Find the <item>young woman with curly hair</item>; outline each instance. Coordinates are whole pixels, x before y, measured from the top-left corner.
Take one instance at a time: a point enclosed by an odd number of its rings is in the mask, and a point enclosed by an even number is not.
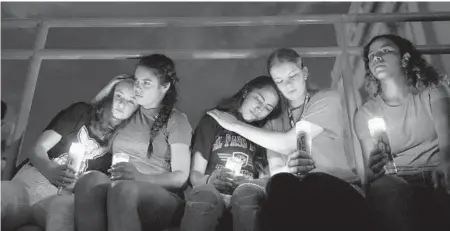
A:
[[[370,185],[367,197],[373,213],[372,217],[380,230],[449,230],[450,190],[450,92],[445,76],[440,74],[430,65],[425,60],[411,42],[397,35],[386,34],[374,37],[365,47],[363,57],[366,69],[367,89],[373,97],[358,110],[355,120],[355,128],[367,162]],[[374,117],[384,118],[387,130],[387,134],[393,159],[398,169],[398,174],[386,174],[383,168],[389,159],[385,149],[378,148],[372,140],[368,126],[368,121]]]

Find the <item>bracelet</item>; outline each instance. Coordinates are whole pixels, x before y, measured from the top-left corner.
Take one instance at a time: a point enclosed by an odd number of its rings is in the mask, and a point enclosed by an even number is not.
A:
[[[208,176],[206,180],[206,184],[208,184],[209,180],[211,176],[212,175],[208,175]]]

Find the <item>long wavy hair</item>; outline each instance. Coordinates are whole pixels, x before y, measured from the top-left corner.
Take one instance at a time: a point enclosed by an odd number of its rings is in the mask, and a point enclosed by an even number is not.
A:
[[[111,123],[112,113],[112,107],[115,90],[119,83],[112,88],[108,95],[93,105],[93,108],[91,118],[89,125],[91,128],[95,129],[100,132],[103,136],[103,138],[99,137],[99,140],[101,140],[102,145],[105,145],[112,141],[112,137],[117,134],[118,131],[126,126],[134,115],[136,111],[128,118],[124,120],[122,120],[119,124],[115,125]],[[133,79],[134,78],[130,77],[123,80],[124,81],[128,81],[133,84]]]
[[[170,84],[170,86],[162,100],[159,107],[159,111],[153,124],[150,130],[149,147],[148,145],[147,156],[150,157],[153,151],[153,140],[158,134],[167,124],[175,104],[177,100],[178,93],[176,88],[176,84],[179,80],[176,72],[175,65],[172,59],[162,54],[153,54],[148,56],[142,57],[139,61],[137,65],[151,69],[158,78],[161,85],[166,84]]]
[[[405,53],[409,53],[410,57],[406,65],[402,67],[409,91],[413,94],[417,94],[427,88],[448,81],[447,77],[441,74],[424,59],[422,55],[410,41],[400,36],[392,34],[384,34],[373,37],[365,46],[363,52],[363,58],[366,72],[365,76],[366,82],[365,87],[370,96],[375,97],[382,91],[380,81],[374,77],[369,67],[369,63],[370,61],[368,57],[370,47],[372,43],[379,39],[387,39],[393,42],[398,47],[400,54],[400,58],[403,58]]]
[[[282,97],[275,84],[271,77],[262,75],[255,78],[246,83],[239,91],[230,97],[224,99],[219,102],[215,109],[230,113],[236,116],[241,121],[245,122],[238,110],[242,105],[244,101],[246,96],[251,92],[256,89],[261,89],[265,87],[269,86],[273,87],[280,100],[269,115],[263,119],[258,121],[255,121],[249,124],[253,126],[260,127],[264,126],[266,122],[274,118],[278,117],[281,113],[281,101]],[[253,162],[256,171],[259,175],[263,174],[268,176],[268,172],[266,168],[268,165],[265,149],[253,143],[257,147],[256,153],[253,158]]]

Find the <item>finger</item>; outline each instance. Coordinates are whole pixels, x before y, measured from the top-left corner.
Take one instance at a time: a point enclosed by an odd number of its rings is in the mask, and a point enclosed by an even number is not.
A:
[[[67,182],[63,179],[59,179],[58,182],[60,187],[64,187],[64,188],[71,183]]]
[[[65,171],[70,171],[75,172],[75,168],[71,165],[65,164],[64,165],[60,165],[59,168],[60,170]]]
[[[314,167],[315,166],[315,162],[313,160],[309,159],[302,159],[298,158],[300,159],[292,159],[288,161],[288,167],[305,166],[310,166]]]
[[[112,167],[111,170],[113,172],[124,172],[126,168],[124,167],[126,166],[120,166],[116,165]]]
[[[370,168],[373,171],[371,172],[377,173],[382,170],[385,165],[389,162],[388,158],[386,158],[388,157],[384,158]]]
[[[297,173],[301,173],[303,174],[308,172],[314,169],[316,167],[310,166],[297,166],[293,167],[290,167],[288,168],[290,173],[297,174]]]
[[[437,171],[433,171],[432,173],[432,177],[433,185],[434,189],[438,189],[441,182],[440,182],[441,180],[438,172]]]
[[[370,152],[370,156],[377,156],[384,153],[383,150],[377,147],[375,148]]]
[[[225,181],[220,181],[220,180],[218,181],[221,186],[225,188],[229,188],[233,186],[233,182],[224,180]]]
[[[115,173],[111,175],[110,179],[114,181],[119,180],[124,180],[126,179],[124,174],[120,173]]]
[[[69,171],[65,171],[59,176],[73,179],[76,179],[76,177],[74,173],[74,172]]]
[[[59,180],[57,179],[58,180],[54,180],[51,182],[55,185],[57,186],[55,187],[64,187],[65,184]]]
[[[305,159],[309,159],[313,160],[312,159],[307,152],[300,150],[298,150],[294,152],[289,155],[290,159],[296,159],[300,158]]]
[[[384,159],[388,159],[388,158],[387,154],[383,153],[379,153],[379,154],[371,156],[369,160],[369,167],[375,165]]]
[[[443,173],[440,178],[441,180],[441,185],[444,190],[445,188],[448,193],[450,192],[450,182],[448,178],[446,179],[445,175]]]
[[[226,179],[224,178],[233,179],[234,177],[234,175],[232,173],[228,172],[223,172],[220,176],[220,178]]]
[[[374,178],[377,179],[383,176],[384,174],[385,176],[385,172],[386,172],[384,168],[382,169],[378,172],[379,173],[374,174]]]
[[[67,177],[63,177],[59,179],[62,180],[60,181],[67,183],[72,183],[76,181],[76,179],[74,178]]]

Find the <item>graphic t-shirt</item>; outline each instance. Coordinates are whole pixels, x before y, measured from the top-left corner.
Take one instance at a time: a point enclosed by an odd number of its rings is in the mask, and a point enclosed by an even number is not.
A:
[[[112,157],[108,150],[108,141],[103,141],[92,134],[89,128],[89,124],[92,114],[93,106],[84,102],[80,102],[74,104],[58,113],[44,130],[53,130],[62,136],[61,140],[51,149],[48,152],[49,158],[62,165],[66,160],[70,147],[72,143],[80,143],[85,145],[86,151],[83,163],[81,167],[81,171],[96,170],[106,173],[111,165]]]
[[[208,162],[205,174],[211,174],[215,169],[219,169],[225,167],[228,157],[236,157],[242,160],[244,164],[242,166],[240,173],[248,179],[258,178],[258,173],[254,161],[255,154],[260,156],[264,153],[262,148],[238,134],[224,129],[211,117],[209,115],[205,115],[200,121],[194,133],[193,140],[193,147],[192,145],[193,152],[199,151]]]

